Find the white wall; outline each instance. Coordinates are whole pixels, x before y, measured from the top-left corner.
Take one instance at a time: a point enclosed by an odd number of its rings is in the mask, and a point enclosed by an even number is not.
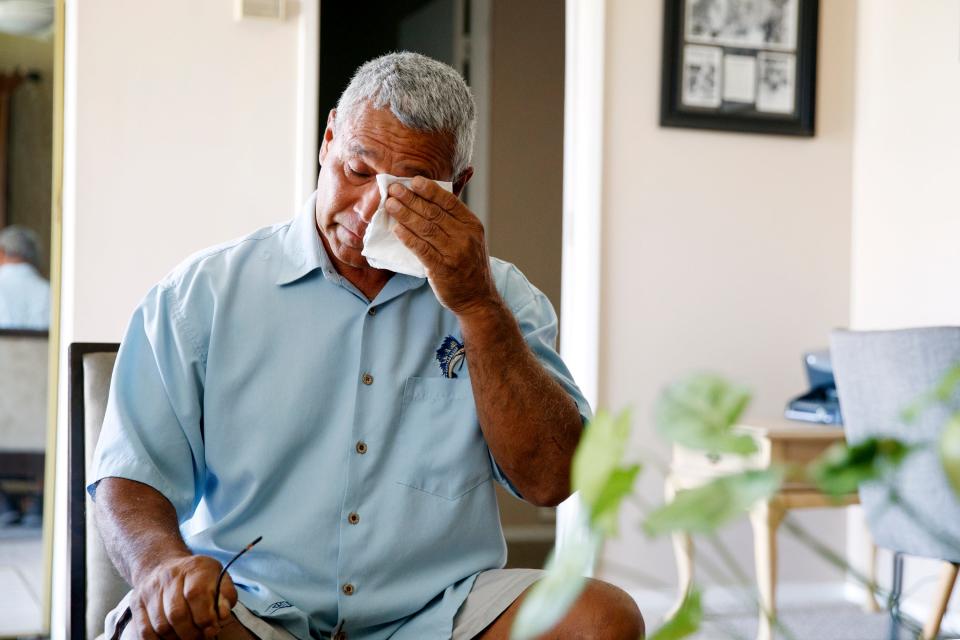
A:
[[[957,195],[960,176],[960,5],[956,0],[929,0],[919,3],[906,3],[895,0],[873,0],[861,4],[858,19],[858,67],[856,116],[853,251],[852,322],[859,328],[885,328],[937,324],[960,324],[960,295],[956,295],[960,270],[960,200]]]
[[[636,447],[644,456],[668,460],[668,453],[655,434],[650,416],[655,397],[665,384],[695,370],[715,370],[749,386],[755,394],[753,413],[778,417],[787,399],[805,389],[800,355],[805,350],[826,345],[829,330],[848,322],[855,2],[821,2],[817,135],[812,139],[660,128],[658,124],[662,1],[607,0],[603,239],[600,406],[615,410],[632,405],[638,433]],[[638,530],[639,514],[632,508],[622,518],[620,539],[607,544],[600,575],[630,588],[655,586],[633,576],[635,569],[674,583],[673,553],[666,541],[650,542]],[[843,576],[781,534],[780,578],[783,583],[840,583]],[[840,510],[804,513],[803,522],[836,548],[843,549],[846,523]],[[752,573],[752,537],[745,521],[732,526],[725,536],[748,573]],[[662,499],[659,472],[649,465],[643,484],[643,499],[654,504]]]
[[[118,340],[133,307],[152,284],[191,252],[291,217],[300,203],[294,197],[298,61],[298,20],[234,22],[232,0],[126,2],[119,0],[88,0],[79,5],[74,36],[76,43],[76,115],[73,261],[63,267],[74,274],[76,301],[73,337],[85,340]]]
[[[130,2],[126,0],[67,0],[67,38],[62,341],[119,341],[133,308],[152,285],[191,252],[291,217],[311,188],[316,149],[317,1],[289,2],[286,21],[233,20],[233,0],[166,0],[162,2]],[[53,635],[63,635],[65,522],[59,519],[55,535]],[[57,514],[65,514],[65,394],[61,391],[61,436],[58,445]]]
[[[896,0],[861,1],[857,19],[857,72],[854,150],[853,258],[851,324],[859,330],[960,324],[960,295],[956,292],[960,274],[960,203],[957,192],[960,179],[960,5],[956,0],[929,0],[907,3]],[[936,563],[908,559],[906,570],[907,589],[939,571]],[[851,558],[861,558],[865,539],[862,520],[851,514],[848,545]],[[905,605],[909,613],[923,616],[934,585],[927,582]],[[951,627],[960,628],[960,597],[953,595]],[[889,556],[881,554],[881,581],[889,579]]]

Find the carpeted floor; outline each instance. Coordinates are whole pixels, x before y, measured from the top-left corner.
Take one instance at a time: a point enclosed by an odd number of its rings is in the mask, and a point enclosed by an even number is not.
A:
[[[887,640],[889,636],[889,616],[886,612],[875,614],[866,613],[853,603],[827,607],[796,608],[780,612],[780,622],[789,630],[789,635],[778,631],[775,637],[780,640]],[[757,631],[757,618],[755,614],[737,613],[728,615],[708,615],[699,633],[691,637],[691,640],[755,640]],[[905,640],[912,637],[904,628],[899,638]],[[942,639],[958,637],[942,635]]]

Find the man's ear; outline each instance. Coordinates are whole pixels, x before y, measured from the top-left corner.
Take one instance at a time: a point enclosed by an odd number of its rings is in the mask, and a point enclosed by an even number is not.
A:
[[[326,127],[323,136],[318,158],[320,164],[322,165],[329,150],[329,146],[334,136],[334,132],[336,116],[336,108],[330,110],[328,115]]]
[[[465,170],[460,173],[455,179],[452,186],[454,194],[459,197],[466,185],[472,177],[474,173],[474,169],[472,166],[468,166]]]

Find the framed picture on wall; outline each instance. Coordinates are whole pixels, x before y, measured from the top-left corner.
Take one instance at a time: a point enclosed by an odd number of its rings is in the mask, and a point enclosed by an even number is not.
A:
[[[804,136],[814,136],[818,12],[819,0],[665,0],[660,124],[665,126]]]

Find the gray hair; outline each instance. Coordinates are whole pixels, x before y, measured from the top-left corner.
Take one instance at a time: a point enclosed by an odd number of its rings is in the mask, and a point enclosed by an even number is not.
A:
[[[454,179],[468,167],[472,156],[476,123],[476,107],[472,94],[460,74],[450,66],[421,54],[404,51],[382,56],[366,62],[356,72],[338,101],[336,123],[349,122],[356,107],[369,103],[375,110],[387,107],[402,124],[411,129],[452,135],[454,142],[454,156],[452,160]]]
[[[40,244],[38,234],[32,230],[22,226],[12,225],[0,230],[0,250],[8,256],[22,260],[29,263],[38,268],[40,264]]]

